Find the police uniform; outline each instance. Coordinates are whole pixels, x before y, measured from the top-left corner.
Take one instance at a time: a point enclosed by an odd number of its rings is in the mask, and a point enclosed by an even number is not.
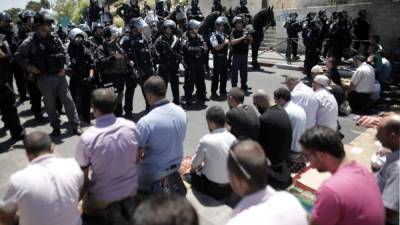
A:
[[[92,27],[92,23],[95,22],[97,22],[101,20],[101,11],[102,11],[101,7],[97,4],[95,4],[99,1],[95,0],[93,1],[91,1],[90,5],[87,10],[86,15],[86,20],[88,23],[90,27]]]
[[[140,84],[143,96],[145,96],[143,86],[144,82],[154,73],[153,68],[150,52],[149,45],[145,37],[141,34],[136,36],[132,34],[122,42],[121,46],[126,53],[129,59],[134,62],[134,69],[131,73],[127,78],[126,84],[125,99],[125,103],[124,107],[125,113],[129,118],[132,114],[133,106],[133,100],[135,88],[137,84]],[[146,105],[146,109],[150,108],[149,107],[145,97]]]
[[[185,76],[185,83],[184,87],[185,95],[186,100],[190,103],[194,89],[194,86],[196,86],[197,96],[200,101],[207,101],[206,95],[205,76],[204,66],[201,62],[201,60],[207,52],[206,44],[203,39],[201,35],[197,34],[194,37],[189,34],[190,30],[186,34],[187,39],[183,46],[183,52],[185,63],[187,66],[187,70]]]
[[[303,36],[303,40],[306,49],[305,54],[304,69],[306,74],[309,79],[311,79],[311,70],[313,66],[317,65],[319,58],[320,51],[319,47],[320,39],[319,34],[320,36],[320,30],[312,22],[309,27],[304,30]]]
[[[73,37],[69,39],[72,39],[68,46],[67,52],[69,56],[70,62],[69,67],[70,71],[69,72],[71,76],[70,83],[70,90],[78,111],[78,113],[86,123],[90,124],[91,95],[93,88],[92,81],[92,77],[90,77],[90,72],[94,67],[94,61],[93,56],[90,50],[82,43],[78,45],[74,43]],[[74,28],[70,33],[74,31]]]
[[[232,77],[231,79],[232,87],[236,87],[238,82],[238,71],[240,71],[241,89],[245,90],[246,92],[248,88],[247,83],[248,69],[247,64],[248,59],[249,43],[247,39],[245,39],[235,45],[232,45]],[[239,30],[235,28],[234,28],[231,35],[231,39],[237,39],[241,37],[245,34],[245,30],[243,29]]]
[[[140,7],[136,4],[133,5],[129,3],[128,4],[124,4],[120,7],[117,10],[117,15],[119,15],[124,21],[126,25],[132,18],[136,18],[140,17]]]
[[[64,106],[66,111],[66,114],[73,128],[73,133],[80,134],[80,123],[76,109],[69,90],[67,81],[65,76],[59,76],[60,71],[62,71],[66,62],[66,56],[65,51],[61,42],[57,37],[49,33],[47,37],[41,37],[39,33],[35,33],[24,41],[20,46],[16,54],[16,58],[18,63],[23,69],[28,70],[31,65],[36,67],[40,72],[40,74],[34,74],[37,78],[37,84],[41,93],[43,96],[47,113],[49,117],[51,126],[53,127],[53,135],[57,137],[60,133],[60,123],[59,116],[56,109],[56,99],[59,98]]]
[[[165,35],[160,35],[162,36],[158,37],[155,43],[155,48],[157,56],[157,60],[159,65],[158,69],[158,73],[165,81],[167,85],[170,82],[173,96],[173,102],[176,104],[180,104],[179,87],[179,79],[178,74],[179,64],[181,60],[181,42],[177,36],[173,35],[170,38]]]
[[[0,110],[2,115],[2,119],[6,128],[10,129],[11,137],[14,139],[20,139],[24,137],[25,132],[20,122],[17,111],[15,95],[9,83],[9,77],[12,73],[11,65],[13,62],[13,57],[7,41],[4,39],[0,41],[0,49],[2,53],[3,57],[0,57]]]
[[[110,42],[106,41],[101,45],[97,48],[95,56],[96,66],[100,74],[101,84],[103,88],[112,88],[118,96],[118,103],[115,112],[116,116],[122,116],[122,104],[124,87],[125,77],[127,75],[129,68],[128,61],[124,51],[118,44],[116,40]],[[117,52],[124,56],[120,59],[116,59],[113,55]]]
[[[200,7],[198,5],[198,1],[196,0],[192,0],[192,3],[188,8],[186,12],[188,22],[189,21],[192,19],[194,19],[198,21],[202,21],[204,18],[203,13],[201,11]],[[197,2],[194,2],[195,1]]]
[[[225,40],[229,38],[223,33],[217,32],[213,32],[210,38],[210,42],[212,47],[211,51],[213,55],[213,66],[214,64],[213,72],[211,88],[211,92],[212,96],[215,96],[217,92],[219,85],[219,91],[220,95],[226,95],[227,93],[226,89],[227,79],[227,63],[228,45],[226,45],[221,49],[217,50],[214,48],[225,42]]]
[[[295,60],[297,58],[298,40],[299,37],[298,34],[301,30],[301,26],[299,22],[295,19],[290,19],[289,21],[285,23],[284,27],[286,28],[288,37],[287,45],[286,58],[290,58],[292,55]]]

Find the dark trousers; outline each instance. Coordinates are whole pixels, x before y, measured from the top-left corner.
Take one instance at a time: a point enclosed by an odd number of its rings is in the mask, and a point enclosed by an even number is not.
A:
[[[119,117],[122,116],[123,110],[122,104],[123,100],[123,95],[125,80],[125,75],[123,74],[102,74],[101,77],[101,86],[104,88],[108,88],[112,89],[117,96],[118,101],[117,106],[115,111],[115,115]]]
[[[355,91],[351,91],[353,92],[348,93],[348,100],[351,108],[353,112],[357,112],[358,113],[367,111],[370,104],[370,94],[366,93],[359,93]]]
[[[297,56],[298,44],[298,38],[288,38],[287,43],[287,45],[286,58],[290,58],[291,56],[295,57]]]
[[[241,87],[243,89],[247,89],[247,79],[248,75],[247,60],[247,55],[245,55],[233,54],[232,67],[232,77],[231,79],[232,87],[237,87],[238,79],[238,71],[240,71]]]
[[[0,108],[2,116],[2,120],[4,121],[4,125],[9,129],[12,137],[16,138],[20,137],[24,129],[21,124],[19,118],[16,105],[15,95],[9,85],[3,85],[0,85]]]
[[[196,64],[196,62],[190,62],[187,64],[191,67],[186,71],[185,76],[185,83],[184,87],[185,95],[186,98],[191,98],[193,94],[194,88],[196,85],[196,92],[198,97],[201,98],[205,98],[206,94],[205,77],[205,73],[204,68],[202,64]]]
[[[133,108],[133,103],[134,93],[137,86],[137,78],[136,78],[132,76],[128,76],[125,81],[125,102],[124,107],[125,115],[129,115],[132,114]]]
[[[15,63],[14,65],[13,63],[13,72],[16,83],[17,89],[20,96],[20,98],[25,98],[27,94],[27,89],[25,79],[25,75],[24,70]]]
[[[212,80],[211,88],[211,92],[212,94],[217,92],[219,85],[219,90],[220,94],[225,94],[227,93],[226,89],[227,81],[227,56],[223,54],[214,54],[213,59],[213,64],[214,64]]]
[[[179,87],[179,83],[178,68],[172,68],[168,67],[165,65],[160,65],[159,68],[159,72],[158,70],[159,76],[161,76],[163,78],[167,85],[170,83],[173,96],[173,102],[176,104],[180,104]]]
[[[93,86],[89,83],[85,81],[78,77],[72,77],[70,80],[70,86],[71,94],[77,109],[78,114],[80,115],[85,122],[90,123],[90,119],[91,99],[91,95],[93,88]]]
[[[304,65],[304,69],[306,74],[308,78],[311,78],[311,71],[312,67],[313,67],[318,64],[319,56],[319,52],[314,49],[316,48],[312,47],[307,47],[306,49]]]
[[[41,103],[42,95],[37,85],[37,84],[36,80],[33,80],[27,79],[26,83],[27,85],[27,89],[29,93],[30,97],[31,110],[34,115],[40,115],[41,113]]]
[[[230,197],[232,193],[232,190],[230,184],[219,184],[209,180],[204,174],[198,175],[194,173],[191,174],[192,187],[198,191],[205,194],[210,196],[217,200],[225,199]]]

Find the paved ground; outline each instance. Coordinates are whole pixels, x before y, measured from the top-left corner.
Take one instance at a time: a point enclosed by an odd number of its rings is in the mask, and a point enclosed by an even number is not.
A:
[[[0,174],[0,197],[4,194],[8,178],[11,174],[27,165],[27,160],[24,154],[22,143],[21,141],[15,143],[9,139],[9,134],[4,129],[0,129],[0,163],[1,167]],[[196,106],[189,108],[183,107],[187,111],[188,119],[188,132],[184,144],[185,154],[194,154],[198,140],[209,131],[205,121],[205,112],[208,107],[215,105],[220,105],[227,111],[228,106],[226,101],[210,101],[202,106]],[[272,95],[273,91],[277,88],[284,85],[280,83],[284,80],[280,75],[287,74],[291,74],[303,77],[302,72],[273,68],[264,68],[263,72],[249,72],[249,86],[253,88],[252,90],[263,89]],[[61,137],[53,140],[56,144],[56,153],[63,157],[73,157],[75,152],[75,147],[79,137],[69,135],[67,128],[67,124],[63,127]],[[41,130],[50,133],[52,128],[47,124],[39,124],[35,123],[29,109],[29,103],[25,102],[24,104],[20,105],[18,109],[20,113],[21,119],[28,132],[35,130]],[[355,126],[351,116],[339,119],[342,126],[342,132],[345,136],[344,142],[348,143],[360,134],[365,129]],[[216,207],[214,206],[199,210],[202,219],[201,220],[203,225],[208,224],[212,221],[222,221],[226,216],[226,211],[216,210],[223,206]],[[143,98],[139,88],[137,89],[134,101],[134,113],[139,114],[145,107]],[[252,104],[251,97],[247,97],[244,103]],[[210,80],[206,81],[208,92],[210,89]],[[203,207],[200,200],[196,208]],[[62,119],[63,122],[68,121],[63,114]],[[196,198],[196,195],[192,195],[188,198]],[[171,97],[170,89],[167,96]],[[183,94],[182,85],[181,87],[181,95]],[[0,127],[3,127],[1,120]],[[214,212],[212,216],[208,214]],[[227,87],[230,88],[230,82]],[[219,212],[222,211],[220,217]]]

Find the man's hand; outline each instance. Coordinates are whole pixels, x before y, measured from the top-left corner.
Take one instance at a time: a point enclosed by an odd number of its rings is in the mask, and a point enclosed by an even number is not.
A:
[[[138,148],[137,152],[136,163],[138,163],[143,159],[144,155],[144,149],[142,148]]]
[[[2,59],[6,57],[6,55],[0,48],[0,58]]]
[[[117,52],[114,54],[114,58],[117,59],[122,59],[123,57],[123,55]]]
[[[29,73],[36,75],[34,74],[40,74],[40,70],[34,66],[31,65],[27,67],[29,68],[27,69]]]
[[[224,44],[229,46],[230,44],[229,40],[227,39],[225,39]]]

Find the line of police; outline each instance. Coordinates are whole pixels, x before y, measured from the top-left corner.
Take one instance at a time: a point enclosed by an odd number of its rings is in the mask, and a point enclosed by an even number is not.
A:
[[[120,116],[132,117],[134,91],[137,85],[142,85],[147,78],[156,72],[171,85],[174,103],[180,104],[179,83],[179,64],[185,67],[184,101],[188,104],[193,103],[194,86],[196,86],[197,101],[202,102],[207,101],[205,81],[205,67],[208,62],[209,46],[214,56],[214,71],[212,80],[211,97],[217,97],[218,87],[220,95],[226,95],[226,90],[228,63],[227,57],[230,44],[229,37],[224,30],[228,22],[227,17],[221,16],[215,20],[215,30],[207,41],[198,33],[203,16],[198,5],[198,0],[193,0],[187,10],[188,20],[185,28],[187,32],[178,35],[177,26],[175,22],[166,18],[162,23],[160,35],[154,40],[147,40],[143,34],[143,28],[147,25],[140,17],[140,10],[135,0],[121,6],[117,12],[126,22],[129,32],[121,36],[119,29],[106,22],[97,0],[92,0],[86,16],[86,23],[70,29],[67,36],[61,29],[54,33],[55,14],[52,10],[44,9],[37,13],[27,10],[21,13],[17,34],[14,33],[10,15],[5,12],[0,13],[0,108],[5,126],[10,130],[12,138],[17,139],[24,137],[25,133],[18,116],[16,98],[13,88],[13,75],[16,81],[21,103],[28,99],[26,91],[28,91],[33,115],[38,122],[44,122],[41,109],[42,98],[53,130],[51,136],[61,135],[59,115],[63,105],[74,135],[81,135],[80,118],[90,125],[90,99],[92,90],[97,87],[110,87],[118,94],[119,100],[115,115]],[[247,89],[247,51],[245,59],[234,60],[235,68],[241,71],[242,88]],[[248,13],[245,0],[241,0],[236,13]],[[219,1],[215,0],[213,10],[224,10]],[[243,29],[238,37],[246,41],[250,38]],[[233,22],[243,25],[244,17],[235,17]],[[161,9],[166,10],[156,4],[157,15]],[[65,43],[60,40],[68,36],[69,42]],[[246,73],[242,75],[243,67],[246,67]],[[69,86],[65,74],[70,77]],[[123,108],[123,93],[125,97],[125,103]],[[248,48],[248,41],[244,44]],[[149,110],[148,103],[145,109]]]
[[[352,53],[346,50],[350,49],[354,38],[354,50],[358,51],[362,42],[365,46],[364,52],[368,50],[370,25],[367,19],[367,10],[362,10],[358,13],[358,17],[352,22],[346,11],[338,12],[333,12],[331,18],[328,18],[325,10],[322,10],[317,13],[313,12],[308,13],[305,19],[301,21],[297,21],[298,13],[290,13],[287,21],[284,25],[287,31],[288,39],[288,46],[286,56],[289,60],[296,60],[300,58],[297,55],[299,37],[297,33],[302,32],[303,43],[306,49],[304,66],[306,75],[311,78],[311,68],[319,62],[321,56],[325,57],[330,56],[335,58],[339,61],[344,57],[349,57]]]

